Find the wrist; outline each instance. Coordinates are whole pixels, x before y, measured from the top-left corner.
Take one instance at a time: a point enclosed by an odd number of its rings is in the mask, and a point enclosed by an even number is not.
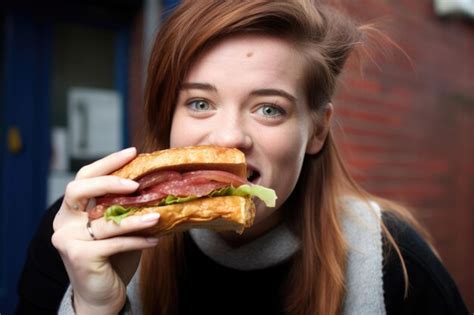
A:
[[[124,299],[117,299],[111,303],[96,303],[98,302],[92,303],[84,299],[79,295],[73,292],[72,292],[71,296],[73,309],[76,315],[89,314],[117,315],[121,311],[125,304],[126,300]]]

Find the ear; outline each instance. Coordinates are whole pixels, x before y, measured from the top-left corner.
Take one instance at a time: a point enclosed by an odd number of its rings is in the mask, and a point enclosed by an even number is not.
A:
[[[312,133],[310,138],[307,144],[306,153],[309,154],[315,154],[319,152],[323,146],[327,137],[329,130],[332,116],[333,112],[333,107],[332,103],[328,103],[322,110],[322,114],[318,114],[313,120],[311,126],[312,124]]]

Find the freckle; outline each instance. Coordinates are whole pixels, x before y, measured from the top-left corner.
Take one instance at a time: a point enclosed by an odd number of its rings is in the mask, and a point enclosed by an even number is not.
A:
[[[253,52],[248,52],[246,55],[246,57],[249,57],[253,56]]]

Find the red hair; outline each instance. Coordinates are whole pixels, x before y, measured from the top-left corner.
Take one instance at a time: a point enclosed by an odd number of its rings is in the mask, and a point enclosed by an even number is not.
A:
[[[306,99],[312,111],[316,125],[334,94],[337,79],[351,51],[365,40],[369,27],[359,27],[348,18],[323,5],[316,5],[311,0],[257,1],[190,1],[182,3],[161,27],[152,50],[145,95],[146,133],[145,145],[147,150],[163,149],[168,147],[172,118],[181,82],[198,57],[218,41],[237,34],[258,34],[277,37],[289,41],[302,55],[306,63],[304,76]],[[345,293],[345,280],[346,258],[348,249],[342,232],[340,216],[340,196],[351,195],[363,200],[378,201],[382,208],[391,210],[416,227],[417,223],[404,208],[388,201],[369,195],[353,181],[339,154],[330,131],[323,147],[317,155],[306,155],[301,174],[295,189],[289,198],[294,210],[286,214],[289,224],[301,241],[302,249],[298,254],[287,281],[286,312],[293,314],[336,314],[340,312]],[[143,253],[141,265],[141,292],[144,314],[175,314],[178,296],[177,276],[183,263],[183,238],[179,233],[161,238],[159,246]],[[399,250],[389,232],[382,224],[383,232],[401,258]]]

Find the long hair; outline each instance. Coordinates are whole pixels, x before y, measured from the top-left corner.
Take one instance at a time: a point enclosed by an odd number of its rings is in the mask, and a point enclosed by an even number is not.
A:
[[[350,53],[358,46],[363,44],[371,27],[357,25],[347,17],[322,4],[316,4],[310,0],[254,1],[197,1],[189,0],[177,7],[158,32],[150,59],[145,96],[146,129],[145,150],[168,149],[172,118],[181,82],[198,57],[218,41],[239,34],[259,34],[281,38],[291,43],[306,61],[304,76],[306,99],[312,113],[316,128],[334,93],[338,77]],[[294,205],[292,211],[285,214],[288,223],[301,241],[301,250],[296,256],[287,280],[286,312],[290,314],[336,314],[341,311],[345,292],[345,273],[348,248],[342,232],[340,196],[347,195],[367,201],[372,200],[377,201],[383,209],[392,211],[417,228],[419,227],[411,215],[401,206],[368,194],[352,179],[339,154],[330,130],[322,149],[317,155],[306,155],[298,183],[287,201]],[[177,276],[183,263],[183,238],[180,233],[161,237],[159,246],[143,252],[141,270],[142,274],[140,287],[144,314],[174,314],[179,297]],[[399,250],[389,232],[382,223],[383,233],[404,264]],[[407,282],[406,269],[404,275]]]

